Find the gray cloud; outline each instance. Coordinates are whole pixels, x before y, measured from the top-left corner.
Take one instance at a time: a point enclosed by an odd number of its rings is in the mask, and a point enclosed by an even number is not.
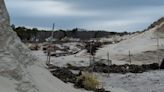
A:
[[[31,27],[36,27],[50,29],[53,22],[55,22],[57,26],[56,28],[59,29],[71,29],[77,27],[88,29],[100,29],[110,31],[131,31],[142,30],[148,26],[151,23],[164,15],[164,11],[163,13],[162,10],[164,7],[164,1],[162,0],[150,0],[6,0],[6,2],[9,12],[11,16],[12,23],[19,25]]]

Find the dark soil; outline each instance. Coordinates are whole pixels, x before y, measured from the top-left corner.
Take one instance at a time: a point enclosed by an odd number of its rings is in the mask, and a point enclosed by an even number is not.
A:
[[[151,64],[137,65],[128,65],[130,64],[122,65],[114,65],[108,66],[105,64],[99,62],[89,67],[79,67],[73,66],[69,64],[67,67],[67,68],[58,67],[50,64],[49,66],[48,64],[48,69],[49,67],[50,71],[53,75],[61,80],[66,83],[68,82],[73,83],[75,87],[81,88],[85,88],[84,87],[82,84],[82,82],[78,81],[77,82],[77,77],[81,75],[81,72],[78,73],[80,74],[75,74],[70,71],[71,70],[88,71],[86,70],[90,71],[92,70],[94,72],[112,73],[124,73],[122,74],[127,73],[141,73],[145,72],[149,70],[155,70],[159,69],[159,64],[155,63]],[[97,92],[109,92],[111,91],[107,91],[103,89],[97,89],[92,91]]]
[[[82,70],[80,71],[86,70],[90,71],[91,70],[94,72],[109,73],[124,73],[122,74],[127,73],[141,73],[151,70],[155,70],[159,69],[159,65],[158,63],[148,64],[138,65],[130,64],[132,65],[127,64],[123,65],[111,65],[109,66],[103,63],[96,63],[90,67],[83,67],[69,66],[66,68],[73,70]]]

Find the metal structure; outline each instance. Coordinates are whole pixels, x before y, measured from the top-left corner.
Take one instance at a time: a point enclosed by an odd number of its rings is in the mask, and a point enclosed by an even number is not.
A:
[[[52,48],[51,50],[52,47],[51,47],[53,43],[53,39],[54,33],[55,23],[53,23],[52,31],[49,43],[49,46],[47,48],[47,60],[46,64],[49,65],[51,61],[51,52]]]

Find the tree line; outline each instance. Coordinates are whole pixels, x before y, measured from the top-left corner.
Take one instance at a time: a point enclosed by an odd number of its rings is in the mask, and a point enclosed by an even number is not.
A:
[[[107,37],[114,35],[121,35],[119,36],[125,35],[130,33],[126,32],[112,32],[97,30],[99,31],[81,30],[83,31],[79,30],[81,29],[75,28],[71,30],[61,30],[63,29],[55,30],[54,33],[54,38],[58,39],[59,40],[60,40],[66,37],[71,38],[77,38],[81,40],[88,40],[92,38],[96,38]],[[46,38],[50,37],[52,33],[52,31],[42,30],[40,30],[36,28],[27,28],[23,26],[21,26],[15,27],[15,25],[11,25],[12,29],[15,31],[22,41],[31,41],[37,39],[39,39],[40,42],[44,42]]]

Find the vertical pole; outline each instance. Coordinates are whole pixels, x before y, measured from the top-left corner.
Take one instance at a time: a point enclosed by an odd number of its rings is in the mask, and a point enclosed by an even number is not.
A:
[[[91,50],[92,62],[92,74],[94,71],[95,65],[94,67],[95,62],[94,51],[93,52],[94,47],[92,46],[94,46],[94,42],[91,42]]]
[[[159,52],[159,38],[158,29],[157,32],[157,61],[160,67],[160,63]]]
[[[52,31],[51,36],[51,43],[49,44],[52,44],[52,41],[54,34],[55,23],[53,23]]]
[[[53,38],[54,32],[55,23],[53,23],[52,31],[51,35],[50,44],[49,42],[49,47],[46,49],[48,49],[47,52],[47,65],[50,64],[51,58],[51,48],[53,41],[52,42]]]
[[[92,58],[93,56],[93,62],[92,60],[93,67],[92,68],[92,72],[94,72],[95,67],[94,63],[95,65],[95,58],[93,54]]]
[[[89,47],[89,51],[90,55],[89,53],[90,57],[89,55],[90,59],[90,67],[92,64],[92,60],[91,53],[92,45],[91,47],[91,42],[88,44],[90,44]]]
[[[50,47],[47,47],[47,59],[46,63],[48,66],[48,63],[49,59],[48,61],[49,57],[48,52],[49,54],[48,49]]]
[[[109,69],[110,62],[109,57],[109,53],[108,51],[107,56],[108,67]],[[109,77],[109,72],[110,72],[108,68],[108,73],[107,77]]]
[[[131,53],[129,49],[129,62],[131,65]]]

